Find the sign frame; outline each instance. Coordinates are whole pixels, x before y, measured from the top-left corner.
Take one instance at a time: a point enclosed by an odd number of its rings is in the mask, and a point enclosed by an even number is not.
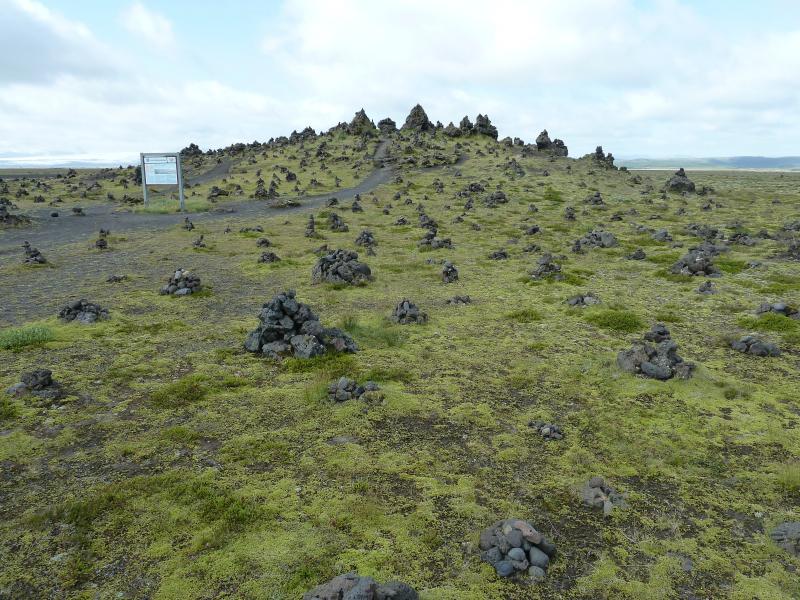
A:
[[[148,193],[147,189],[148,183],[146,178],[145,157],[174,157],[177,171],[177,184],[149,184],[152,185],[177,185],[179,191],[180,209],[181,213],[186,211],[185,204],[184,188],[180,156],[179,152],[152,152],[148,153],[140,153],[140,160],[144,201],[144,205],[148,206]]]

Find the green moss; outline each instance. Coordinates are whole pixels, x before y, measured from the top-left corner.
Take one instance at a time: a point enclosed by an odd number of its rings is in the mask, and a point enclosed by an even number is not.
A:
[[[177,408],[201,401],[206,397],[209,391],[209,387],[207,383],[207,378],[201,375],[188,375],[174,382],[165,385],[151,393],[150,400],[153,405],[160,408]]]
[[[793,332],[798,330],[798,321],[777,313],[769,312],[760,315],[756,317],[752,316],[742,316],[737,321],[740,327],[751,330],[774,332]]]
[[[532,308],[525,308],[523,309],[519,309],[506,314],[504,317],[509,320],[521,323],[530,323],[540,321],[544,316],[538,311]]]
[[[644,328],[645,324],[639,316],[632,312],[628,311],[609,309],[602,309],[590,312],[585,317],[586,321],[602,328],[614,331],[630,333],[638,331]]]

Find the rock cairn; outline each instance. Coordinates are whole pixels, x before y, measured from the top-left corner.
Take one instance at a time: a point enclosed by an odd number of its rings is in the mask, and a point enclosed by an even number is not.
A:
[[[16,227],[29,224],[30,222],[30,218],[24,215],[16,215],[9,212],[6,205],[0,204],[0,225],[8,227]]]
[[[711,254],[705,250],[699,249],[692,249],[672,266],[671,271],[674,274],[714,277],[720,276],[719,270],[714,266]]]
[[[418,247],[423,248],[427,247],[434,250],[437,249],[452,249],[453,246],[451,238],[441,238],[437,237],[438,230],[434,227],[430,227],[418,244]]]
[[[591,293],[585,294],[579,294],[568,298],[566,302],[568,306],[572,307],[583,308],[588,306],[595,305],[600,303],[600,299],[595,295]]]
[[[549,253],[544,253],[537,261],[537,265],[530,273],[532,279],[539,280],[545,279],[562,280],[564,277],[561,271],[561,266],[555,262],[553,256]]]
[[[635,251],[625,257],[630,260],[644,260],[648,257],[642,248],[637,248]]]
[[[537,433],[547,440],[562,440],[564,435],[562,429],[558,425],[538,420],[530,421],[528,425],[534,429]]]
[[[25,257],[23,262],[27,264],[46,264],[47,262],[45,258],[37,248],[31,246],[29,242],[25,241],[23,244],[24,254],[25,252]]]
[[[356,352],[359,348],[350,336],[338,328],[325,328],[308,305],[298,302],[294,289],[276,295],[268,302],[264,304],[259,315],[259,326],[247,336],[244,346],[246,350],[274,358],[286,355],[292,355],[297,358],[309,358],[321,355],[327,351],[348,352]]]
[[[599,206],[606,205],[599,190],[594,192],[594,193],[588,196],[584,199],[584,203],[590,205]]]
[[[700,285],[697,289],[697,293],[704,294],[712,295],[717,293],[717,291],[713,283],[713,282],[707,280]]]
[[[419,596],[415,590],[405,583],[394,581],[379,585],[372,577],[363,577],[353,573],[340,575],[327,582],[317,586],[304,594],[303,600],[419,600]]]
[[[355,244],[359,246],[367,247],[371,247],[376,245],[376,241],[371,231],[367,230],[362,230],[355,240]]]
[[[64,397],[64,391],[60,383],[52,379],[52,371],[48,369],[36,369],[36,370],[22,374],[20,383],[15,384],[6,390],[7,395],[18,397],[29,394],[48,402],[54,402]]]
[[[318,237],[317,236],[315,224],[315,220],[313,215],[314,214],[310,215],[306,226],[305,233],[305,237],[312,238]]]
[[[403,324],[410,324],[414,323],[419,324],[423,324],[427,322],[428,318],[427,314],[419,310],[419,309],[414,303],[407,299],[404,299],[397,304],[392,313],[390,318],[394,323]]]
[[[499,249],[489,254],[488,258],[492,260],[507,260],[509,257],[508,252],[504,249]]]
[[[731,348],[736,351],[761,357],[776,357],[781,355],[779,348],[773,343],[764,340],[754,335],[746,335],[731,343]]]
[[[334,383],[328,386],[328,396],[330,400],[337,402],[342,402],[353,399],[360,399],[364,394],[377,392],[381,389],[375,382],[369,381],[360,386],[355,380],[342,376]]]
[[[531,523],[520,519],[505,519],[497,522],[483,531],[480,536],[479,543],[481,559],[493,566],[498,576],[513,579],[519,583],[535,583],[544,579],[548,567],[556,551],[556,546],[535,529]]]
[[[355,251],[337,249],[322,256],[312,269],[312,284],[324,283],[355,285],[362,285],[373,279],[369,266],[358,261],[359,256]]]
[[[273,263],[278,262],[281,260],[276,253],[271,251],[267,251],[262,253],[258,260],[258,263]]]
[[[345,232],[349,231],[349,228],[341,217],[335,212],[331,212],[327,218],[327,223],[328,227],[331,231],[340,232]]]
[[[573,245],[572,251],[578,253],[584,252],[586,249],[601,248],[608,248],[616,246],[618,242],[614,235],[606,231],[594,230],[575,241]]]
[[[795,320],[800,319],[800,311],[790,306],[783,302],[778,302],[774,303],[762,303],[758,308],[756,312],[759,314],[773,313],[785,316]]]
[[[457,269],[453,263],[449,261],[445,261],[443,265],[441,273],[442,277],[442,281],[445,283],[452,283],[459,280],[459,274]]]
[[[457,295],[448,299],[446,302],[449,305],[466,305],[472,303],[471,297],[468,295]]]
[[[646,377],[659,380],[665,380],[675,377],[687,380],[692,374],[695,367],[694,363],[685,362],[677,353],[678,344],[671,339],[669,330],[662,324],[655,324],[648,333],[644,334],[644,341],[634,342],[632,348],[619,353],[617,359],[618,366],[624,371],[635,374],[640,374]]]
[[[173,274],[166,285],[161,288],[160,295],[166,295],[183,296],[192,294],[201,290],[201,283],[200,278],[189,271],[180,267]]]
[[[108,318],[110,312],[106,309],[104,309],[99,305],[82,299],[71,302],[65,306],[59,311],[58,316],[61,320],[68,322],[75,320],[83,324],[90,324],[102,319]]]
[[[624,497],[606,483],[603,477],[598,476],[594,476],[584,485],[581,491],[582,501],[588,506],[595,508],[602,508],[604,515],[608,516],[617,508],[622,509],[626,507],[626,503]]]
[[[696,188],[695,184],[688,177],[685,172],[684,168],[681,167],[666,183],[666,191],[673,192],[694,192]]]

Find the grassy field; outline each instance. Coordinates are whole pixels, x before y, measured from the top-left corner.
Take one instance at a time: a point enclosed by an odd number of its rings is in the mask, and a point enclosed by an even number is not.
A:
[[[760,302],[781,300],[800,305],[800,265],[775,256],[786,244],[765,238],[753,247],[736,245],[715,260],[722,273],[714,296],[695,292],[703,279],[670,275],[669,266],[700,240],[685,231],[692,222],[734,231],[778,233],[800,206],[800,173],[688,172],[693,181],[716,190],[705,196],[660,195],[669,173],[607,170],[588,159],[529,157],[481,136],[455,141],[440,134],[418,147],[407,141],[393,145],[399,178],[362,198],[363,214],[337,208],[351,231],[333,234],[318,217],[319,240],[303,237],[308,213],[265,215],[254,221],[228,215],[187,232],[179,228],[113,235],[106,255],[77,242],[60,247],[49,268],[34,268],[4,259],[0,274],[18,318],[0,331],[0,391],[37,366],[50,368],[69,394],[55,406],[0,395],[0,597],[296,599],[316,583],[347,571],[411,583],[425,600],[569,598],[660,599],[682,598],[785,599],[800,597],[799,561],[776,547],[766,535],[777,522],[800,519],[799,321],[754,316]],[[242,345],[264,302],[290,288],[328,324],[347,328],[362,349],[357,354],[275,362],[246,353]],[[526,588],[500,579],[477,555],[480,530],[509,516],[529,520],[558,546],[545,582]],[[315,176],[327,192],[363,179],[373,168],[357,138],[337,133],[330,172],[298,164],[304,153],[298,146],[236,161],[226,182],[208,182],[191,190],[203,199],[211,185],[241,186],[245,198],[253,192],[258,168],[266,182],[282,165],[299,174],[301,189]],[[623,373],[615,357],[657,321],[668,325],[683,357],[698,364],[693,379],[661,382]],[[363,228],[375,233],[377,256],[360,255],[376,275],[373,283],[352,289],[310,284],[317,247],[357,249],[353,241]],[[591,475],[602,475],[629,503],[609,517],[582,504],[578,490]],[[384,399],[335,404],[327,400],[326,386],[341,375],[379,382]],[[110,309],[111,319],[89,326],[60,323],[55,316],[61,304],[84,297]],[[201,276],[206,292],[185,298],[160,297],[157,290],[180,265]],[[729,338],[755,331],[781,346],[782,356],[765,359],[733,352]],[[421,203],[455,248],[423,252],[417,210]],[[393,325],[387,318],[401,298],[411,299],[430,315],[427,325]],[[572,242],[595,227],[614,233],[620,245],[575,255]],[[534,282],[528,274],[544,250],[557,255],[565,280]],[[527,423],[537,419],[560,424],[565,439],[546,442]],[[281,262],[258,265],[257,237],[268,237]],[[475,181],[486,187],[459,223],[465,199],[455,195]],[[594,308],[570,309],[566,298],[591,291],[602,300]],[[442,284],[440,260],[452,260],[461,273],[458,283]],[[668,229],[675,242],[657,242],[633,225]],[[502,188],[509,202],[489,209],[480,200]],[[121,194],[118,180],[104,184],[94,201]],[[55,187],[67,204],[85,202],[65,187]],[[606,207],[583,204],[594,190],[602,191]],[[446,304],[453,295],[470,295],[470,306]],[[119,285],[104,282],[112,271],[129,277]],[[636,247],[645,249],[647,260],[625,260]],[[489,260],[489,253],[504,248],[509,260]],[[191,248],[198,234],[204,234],[207,249]],[[566,206],[575,207],[576,221],[563,219]],[[260,224],[265,234],[236,232]],[[514,157],[524,176],[508,165]],[[410,225],[393,225],[402,214]],[[536,223],[540,233],[524,235]]]

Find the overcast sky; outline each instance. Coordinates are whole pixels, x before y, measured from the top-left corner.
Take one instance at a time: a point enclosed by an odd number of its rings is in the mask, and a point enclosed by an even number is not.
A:
[[[488,113],[501,134],[532,140],[543,128],[566,141],[573,156],[589,152],[599,143],[619,157],[767,155],[800,155],[800,0],[464,0],[345,0],[227,1],[0,0],[0,157],[19,156],[94,158],[129,163],[142,151],[174,151],[193,141],[205,148],[282,135],[309,125],[320,131],[348,119],[363,106],[374,121],[390,116],[401,124],[412,105],[420,101],[432,120],[457,121],[466,114]]]

